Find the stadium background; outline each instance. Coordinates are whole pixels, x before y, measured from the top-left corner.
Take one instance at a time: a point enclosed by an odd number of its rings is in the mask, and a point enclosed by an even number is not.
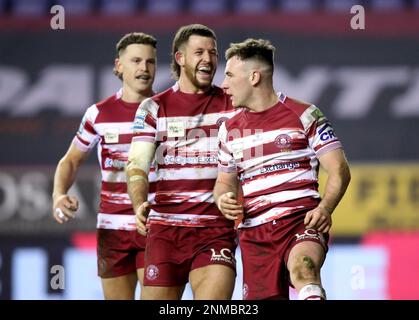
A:
[[[277,48],[275,86],[278,91],[314,103],[321,108],[331,121],[343,144],[352,169],[352,181],[344,200],[335,212],[330,251],[322,271],[325,287],[330,299],[419,299],[419,275],[419,147],[419,1],[372,0],[368,1],[295,0],[291,1],[201,0],[119,0],[62,1],[32,0],[0,0],[0,299],[101,299],[100,283],[96,275],[95,237],[94,233],[99,179],[96,155],[92,154],[87,164],[83,166],[72,192],[80,197],[81,209],[77,219],[63,226],[55,223],[50,216],[52,182],[55,165],[66,150],[78,126],[85,109],[93,103],[115,92],[120,86],[112,71],[115,43],[126,32],[141,31],[153,34],[158,40],[158,70],[154,88],[159,91],[173,84],[169,69],[171,41],[178,26],[198,22],[212,27],[218,35],[220,58],[215,83],[221,84],[225,62],[223,54],[229,43],[253,37],[270,39]],[[51,30],[49,9],[55,4],[62,4],[65,10],[65,30]],[[351,5],[360,4],[366,8],[365,30],[351,30]],[[65,269],[65,290],[53,290],[50,285],[52,265],[63,265]],[[239,270],[234,298],[241,299],[241,270]],[[184,297],[190,299],[189,290]]]

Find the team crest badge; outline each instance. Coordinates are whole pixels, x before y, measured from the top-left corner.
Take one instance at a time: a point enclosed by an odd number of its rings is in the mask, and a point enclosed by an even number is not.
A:
[[[292,140],[290,136],[286,134],[281,134],[276,137],[274,143],[275,141],[276,146],[282,150],[285,150],[290,149],[291,143]]]
[[[148,280],[154,280],[158,277],[159,273],[159,270],[157,266],[153,265],[149,265],[146,270],[146,276]]]

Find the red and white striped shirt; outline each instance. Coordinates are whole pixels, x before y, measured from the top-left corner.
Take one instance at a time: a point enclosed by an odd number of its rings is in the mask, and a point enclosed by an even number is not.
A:
[[[251,112],[244,110],[231,119],[223,123],[219,131],[220,146],[219,151],[219,170],[226,172],[237,172],[243,189],[244,207],[244,218],[239,228],[256,226],[295,212],[316,207],[320,199],[318,188],[318,172],[319,166],[318,157],[332,150],[342,147],[329,121],[316,106],[305,104],[279,94],[280,100],[276,105],[262,112]]]
[[[136,230],[135,217],[130,199],[127,191],[126,176],[124,170],[128,157],[128,153],[133,135],[133,122],[139,103],[126,103],[121,99],[122,93],[122,89],[118,93],[104,100],[89,107],[85,113],[76,136],[74,137],[73,142],[82,152],[90,152],[97,144],[97,153],[102,176],[99,213],[98,212],[97,229],[130,230]],[[154,193],[154,184],[150,184],[150,196],[149,200],[153,201]],[[149,179],[154,182],[154,172],[151,171]]]
[[[190,94],[181,92],[177,82],[173,87],[153,97],[143,101],[137,112],[134,124],[134,136],[133,141],[148,141],[156,144],[156,185],[155,202],[149,215],[149,222],[168,225],[198,227],[233,226],[232,222],[224,218],[214,203],[212,191],[217,177],[218,151],[218,129],[222,122],[234,116],[238,111],[233,108],[229,98],[219,87],[213,86],[210,91],[202,94]]]

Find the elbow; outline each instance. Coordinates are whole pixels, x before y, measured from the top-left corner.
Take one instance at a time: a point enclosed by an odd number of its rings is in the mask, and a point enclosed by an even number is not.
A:
[[[67,168],[73,171],[78,170],[76,169],[80,166],[80,162],[72,159],[65,155],[63,158],[62,157],[58,163],[58,167],[61,168]]]
[[[348,186],[351,180],[351,174],[349,166],[347,162],[346,161],[342,161],[338,163],[337,162],[335,166],[328,171],[330,175],[335,177],[340,183],[345,190]]]

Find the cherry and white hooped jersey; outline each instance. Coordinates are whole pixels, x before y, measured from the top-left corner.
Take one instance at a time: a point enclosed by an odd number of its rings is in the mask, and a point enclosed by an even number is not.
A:
[[[83,152],[90,152],[97,144],[97,154],[101,171],[102,178],[99,211],[97,221],[97,228],[102,229],[125,230],[136,230],[135,217],[130,199],[127,190],[126,177],[124,169],[127,162],[130,145],[133,135],[133,123],[136,111],[138,107],[139,103],[129,103],[125,102],[121,99],[122,93],[122,89],[118,93],[104,100],[89,107],[85,113],[77,133],[72,142]],[[149,200],[152,201],[154,196],[154,183],[150,183],[150,193]],[[154,169],[150,174],[149,178],[150,182],[154,182]]]
[[[342,147],[329,121],[316,106],[303,103],[279,94],[280,100],[276,105],[262,112],[252,112],[244,110],[231,119],[224,122],[219,131],[219,170],[225,172],[237,172],[243,191],[244,208],[245,216],[239,228],[253,227],[295,212],[316,207],[320,199],[318,188],[318,172],[319,166],[318,157],[330,151]]]
[[[213,188],[217,177],[218,153],[218,129],[222,122],[232,117],[238,112],[231,104],[230,98],[219,87],[213,86],[210,91],[200,94],[189,94],[180,91],[177,82],[173,87],[151,98],[144,100],[138,109],[135,120],[133,141],[148,141],[156,144],[156,177],[155,202],[149,215],[149,222],[168,225],[198,227],[234,225],[231,221],[224,218],[214,203],[213,194]]]

